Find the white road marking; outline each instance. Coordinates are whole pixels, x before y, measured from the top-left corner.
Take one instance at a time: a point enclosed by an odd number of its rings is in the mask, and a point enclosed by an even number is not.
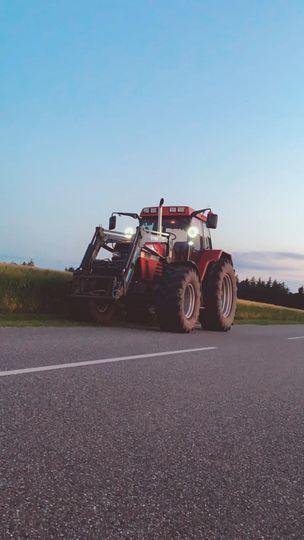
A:
[[[288,340],[293,340],[304,339],[304,336],[299,336],[295,337],[289,337]]]
[[[62,364],[51,365],[32,367],[19,369],[0,371],[0,377],[23,374],[39,372],[56,370],[61,369],[74,368],[86,366],[130,360],[142,359],[156,357],[166,356],[180,354],[214,350],[218,347],[201,347],[203,348],[185,349],[172,351],[168,351],[151,353],[109,358],[88,361],[74,362]]]

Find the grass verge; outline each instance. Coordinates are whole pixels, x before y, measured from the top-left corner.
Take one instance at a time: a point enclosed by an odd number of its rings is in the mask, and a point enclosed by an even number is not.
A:
[[[62,318],[57,318],[51,315],[43,314],[35,314],[13,313],[11,314],[0,314],[0,327],[61,327],[84,326],[94,326],[93,324],[89,324]]]
[[[280,324],[304,324],[304,311],[277,306],[243,300],[239,300],[236,315],[235,324],[255,324],[259,325]],[[9,313],[7,314],[0,314],[0,327],[48,327],[46,326],[61,327],[92,326],[97,326],[94,324],[75,321],[46,314]]]
[[[245,300],[238,300],[238,303],[236,315],[235,324],[258,324],[262,325],[277,324],[304,324],[304,311],[275,305],[249,301]]]

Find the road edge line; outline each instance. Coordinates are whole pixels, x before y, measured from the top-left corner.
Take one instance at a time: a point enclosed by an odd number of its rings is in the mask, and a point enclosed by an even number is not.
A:
[[[81,367],[101,364],[118,362],[123,361],[149,358],[166,356],[187,353],[200,352],[205,351],[216,350],[218,347],[206,347],[190,349],[184,349],[172,351],[166,351],[134,355],[102,359],[68,363],[62,364],[58,364],[17,369],[0,371],[0,377],[40,372]]]

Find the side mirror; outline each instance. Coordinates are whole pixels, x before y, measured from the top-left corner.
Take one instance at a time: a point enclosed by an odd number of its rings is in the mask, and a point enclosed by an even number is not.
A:
[[[115,214],[114,216],[112,215],[109,219],[109,230],[112,230],[116,228],[116,218]]]
[[[207,227],[210,229],[215,229],[217,228],[218,220],[218,215],[211,212],[209,212],[207,216]]]

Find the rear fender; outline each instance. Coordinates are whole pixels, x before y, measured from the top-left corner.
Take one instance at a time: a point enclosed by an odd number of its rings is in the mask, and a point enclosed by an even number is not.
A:
[[[201,282],[204,278],[208,269],[209,265],[222,259],[228,261],[233,264],[231,255],[226,252],[222,250],[217,250],[212,249],[208,250],[205,250],[202,254],[197,264],[197,266]]]

